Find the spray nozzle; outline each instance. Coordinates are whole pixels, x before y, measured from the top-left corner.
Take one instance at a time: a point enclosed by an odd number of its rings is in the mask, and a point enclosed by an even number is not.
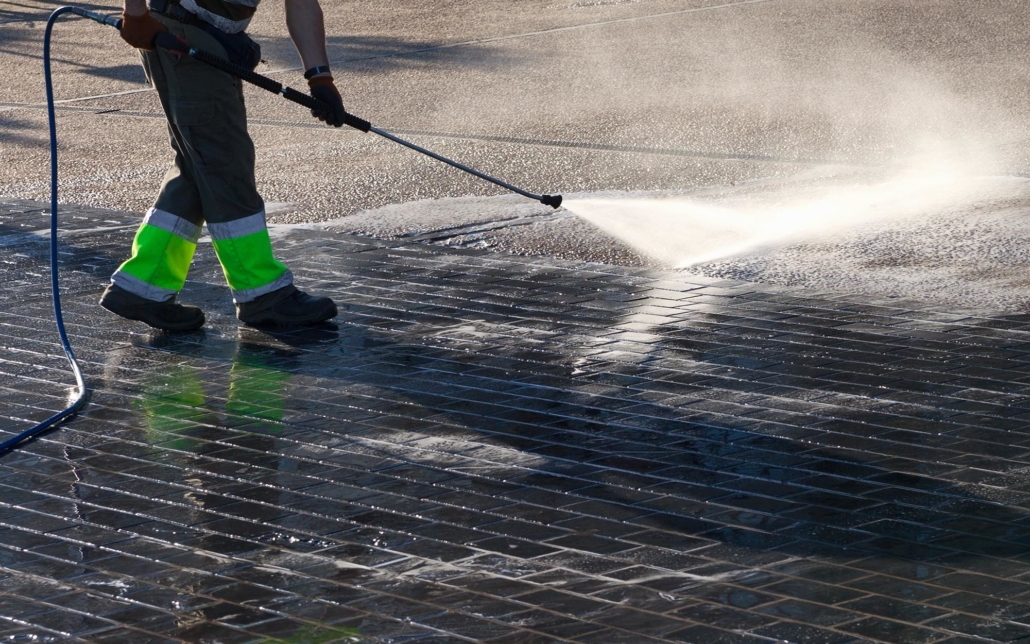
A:
[[[564,198],[560,195],[543,195],[539,201],[544,204],[552,207],[557,210],[561,205]]]

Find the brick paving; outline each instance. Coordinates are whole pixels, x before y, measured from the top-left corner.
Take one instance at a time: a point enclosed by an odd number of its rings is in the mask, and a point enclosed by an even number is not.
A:
[[[76,419],[0,459],[0,642],[392,642],[579,643],[1008,643],[1030,637],[1030,316],[1005,316],[624,268],[365,239],[304,228],[284,232],[275,243],[305,289],[332,294],[342,307],[335,327],[272,333],[239,327],[209,244],[202,244],[182,300],[202,304],[210,316],[205,332],[166,335],[109,316],[94,303],[131,240],[138,215],[69,207],[62,219],[66,321],[92,393],[89,404]],[[64,406],[71,382],[49,311],[44,204],[0,201],[0,437],[25,428]]]

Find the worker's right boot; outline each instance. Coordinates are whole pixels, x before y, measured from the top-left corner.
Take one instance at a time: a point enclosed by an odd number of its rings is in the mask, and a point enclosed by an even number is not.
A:
[[[205,322],[204,312],[197,307],[184,305],[175,302],[175,295],[165,301],[150,300],[130,292],[112,283],[105,291],[100,301],[102,307],[126,319],[140,321],[154,328],[171,331],[188,331],[200,328]]]
[[[236,304],[237,316],[241,321],[250,326],[310,326],[317,325],[336,316],[338,312],[336,304],[328,297],[307,295],[291,284],[247,302]]]

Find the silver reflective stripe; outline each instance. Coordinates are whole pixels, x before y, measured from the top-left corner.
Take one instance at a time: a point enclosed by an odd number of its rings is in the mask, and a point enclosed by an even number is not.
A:
[[[249,24],[251,18],[239,21],[235,21],[211,12],[198,6],[195,0],[181,0],[180,3],[182,7],[194,14],[198,17],[224,32],[231,34],[243,32]],[[247,6],[256,6],[256,2],[252,5],[247,4]],[[239,4],[245,4],[247,3],[236,3]]]
[[[293,283],[293,275],[290,270],[286,270],[281,276],[274,281],[266,285],[252,289],[240,291],[233,291],[233,297],[235,302],[239,304],[251,301],[261,296],[289,285]]]
[[[160,302],[167,301],[176,295],[176,291],[159,288],[131,275],[129,275],[119,270],[111,277],[111,282],[116,285],[129,292],[149,300]]]
[[[190,242],[196,244],[201,234],[201,227],[167,211],[151,208],[147,213],[143,223],[149,225],[159,228]]]
[[[228,222],[220,223],[207,223],[208,229],[213,239],[218,240],[222,240],[242,237],[266,230],[266,225],[265,212],[263,211],[256,214]]]

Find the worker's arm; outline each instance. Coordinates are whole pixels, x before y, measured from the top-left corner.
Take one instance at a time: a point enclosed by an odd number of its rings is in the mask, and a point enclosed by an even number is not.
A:
[[[329,60],[327,55],[323,12],[318,0],[285,0],[285,5],[287,28],[300,56],[305,70],[310,70],[321,66],[325,70],[307,77],[312,96],[326,104],[331,109],[323,110],[312,110],[312,115],[335,127],[341,127],[345,114],[342,99],[333,82],[333,78],[328,69]]]
[[[326,48],[323,12],[318,0],[286,0],[285,5],[287,28],[301,58],[305,70],[320,66],[328,66],[328,57]]]
[[[166,30],[165,26],[151,16],[145,0],[124,0],[123,19],[121,30],[121,36],[128,44],[139,49],[152,50],[154,38],[158,33]]]

